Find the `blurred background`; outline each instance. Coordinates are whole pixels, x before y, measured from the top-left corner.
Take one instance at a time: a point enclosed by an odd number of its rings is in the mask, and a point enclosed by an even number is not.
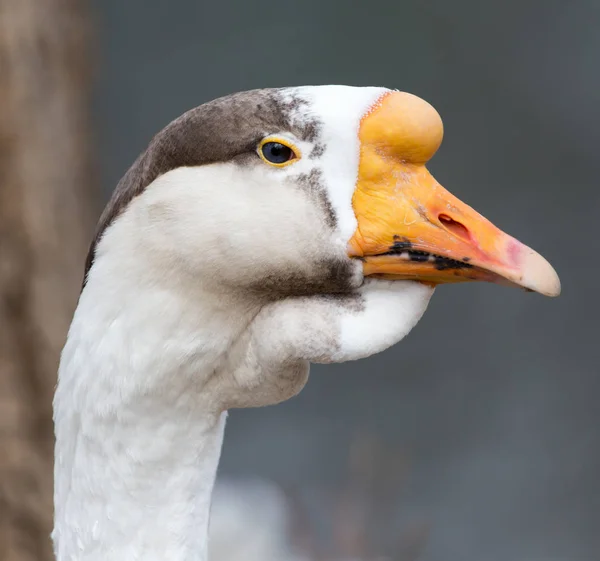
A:
[[[600,4],[594,0],[503,0],[404,0],[258,3],[239,0],[219,3],[194,0],[0,0],[0,560],[6,561],[50,560],[52,469],[51,403],[58,358],[79,292],[85,254],[96,220],[115,185],[155,132],[185,110],[230,92],[261,87],[332,83],[385,86],[413,92],[435,105],[445,121],[445,141],[429,167],[442,184],[505,230],[548,257],[562,277],[563,293],[556,301],[502,287],[481,284],[440,287],[422,321],[406,340],[383,354],[354,363],[313,368],[310,382],[299,397],[276,407],[230,413],[214,509],[212,560],[278,560],[575,561],[600,560],[600,351],[597,341],[599,253],[600,97]]]

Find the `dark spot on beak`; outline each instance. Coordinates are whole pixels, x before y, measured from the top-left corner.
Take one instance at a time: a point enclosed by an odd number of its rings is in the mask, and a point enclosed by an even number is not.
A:
[[[419,262],[423,262],[428,261],[429,257],[429,254],[423,252],[413,251],[409,251],[408,253],[411,261]]]
[[[409,239],[405,237],[401,237],[397,235],[393,235],[394,243],[389,247],[389,253],[399,253],[410,250],[413,246]]]
[[[472,265],[444,257],[436,256],[434,263],[435,268],[440,271],[454,269],[468,269],[473,267]]]
[[[471,259],[467,256],[461,261],[456,260],[422,251],[413,249],[414,245],[408,238],[394,235],[392,244],[384,255],[392,255],[407,252],[410,260],[414,262],[428,262],[433,255],[432,263],[435,269],[442,271],[456,269],[454,270],[474,268],[467,262]]]

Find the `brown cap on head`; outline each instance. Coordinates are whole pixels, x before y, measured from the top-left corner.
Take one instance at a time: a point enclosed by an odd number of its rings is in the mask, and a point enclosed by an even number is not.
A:
[[[118,184],[100,218],[86,261],[85,277],[93,263],[97,244],[105,231],[135,197],[139,195],[159,176],[179,167],[201,166],[212,163],[236,160],[241,163],[244,156],[254,152],[258,143],[265,134],[280,130],[291,131],[301,139],[316,140],[319,132],[319,122],[314,119],[306,119],[301,122],[290,120],[290,110],[296,109],[305,102],[288,94],[284,100],[280,89],[261,89],[233,94],[206,103],[187,112],[169,124],[153,138],[146,150],[140,155]]]

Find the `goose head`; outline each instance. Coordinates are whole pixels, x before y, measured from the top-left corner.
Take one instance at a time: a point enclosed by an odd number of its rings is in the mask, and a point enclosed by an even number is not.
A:
[[[88,260],[86,273],[107,254],[121,254],[118,275],[139,274],[148,282],[166,283],[183,281],[224,292],[251,294],[267,299],[289,295],[349,292],[360,286],[365,277],[404,280],[431,285],[480,280],[517,286],[551,296],[559,295],[560,283],[554,270],[542,256],[502,231],[442,187],[425,167],[443,140],[442,119],[430,104],[411,94],[379,88],[326,86],[250,91],[215,100],[185,114],[161,131],[119,184],[102,217]]]

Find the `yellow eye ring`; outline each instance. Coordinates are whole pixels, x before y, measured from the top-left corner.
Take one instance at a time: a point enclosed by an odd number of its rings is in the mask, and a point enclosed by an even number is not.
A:
[[[274,167],[285,167],[293,163],[301,157],[299,149],[292,143],[286,139],[276,136],[270,136],[263,139],[259,144],[257,150],[259,157],[267,164]]]

